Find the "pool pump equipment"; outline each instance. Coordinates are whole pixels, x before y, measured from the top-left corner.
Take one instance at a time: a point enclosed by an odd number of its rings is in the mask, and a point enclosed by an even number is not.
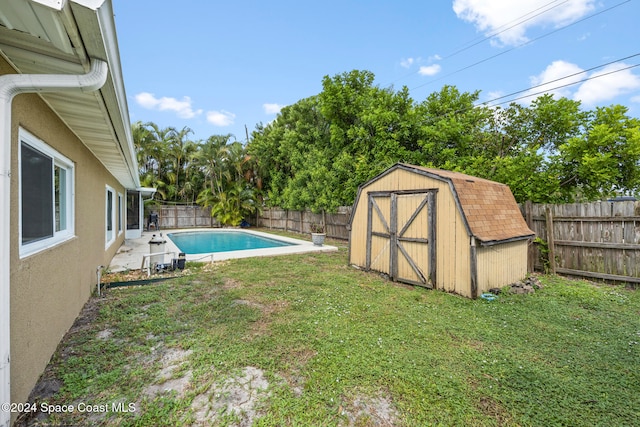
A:
[[[164,263],[164,257],[167,253],[165,249],[166,242],[161,233],[158,237],[154,234],[149,242],[150,248],[149,257],[150,255],[150,265],[155,272],[158,273],[177,270],[176,269],[182,270],[185,268],[186,260],[186,254],[182,252],[179,253],[178,258],[173,258],[170,263]],[[170,253],[175,256],[175,252]]]

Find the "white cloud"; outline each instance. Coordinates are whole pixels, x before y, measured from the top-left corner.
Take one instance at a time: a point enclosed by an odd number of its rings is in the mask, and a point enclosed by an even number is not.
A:
[[[604,102],[612,100],[618,96],[640,88],[640,76],[635,75],[629,70],[621,70],[629,66],[623,63],[618,63],[609,65],[596,72],[589,74],[576,65],[565,61],[553,61],[540,75],[530,77],[531,86],[535,86],[525,94],[532,96],[525,103],[545,93],[553,94],[556,98],[565,97],[579,101],[586,106],[594,106]],[[579,83],[582,79],[587,81]]]
[[[534,98],[539,96],[543,93],[553,94],[556,98],[563,97],[571,98],[571,91],[576,88],[571,86],[565,86],[584,79],[587,77],[583,69],[576,65],[562,60],[552,62],[540,75],[530,77],[532,88],[528,93]],[[571,75],[573,77],[564,78]]]
[[[409,58],[405,59],[402,59],[400,63],[400,65],[404,68],[410,68],[413,63],[414,63],[415,59],[413,58]]]
[[[497,90],[499,91],[493,91],[487,92],[487,93],[485,98],[487,99],[483,102],[489,102],[493,100],[501,98],[504,96],[504,93],[505,92]]]
[[[280,111],[284,106],[276,103],[264,103],[263,106],[264,112],[267,114],[278,114]]]
[[[488,36],[496,33],[496,38],[491,42],[506,45],[518,45],[528,40],[526,34],[527,30],[533,27],[550,25],[554,27],[560,27],[581,18],[594,9],[595,0],[570,0],[560,3],[555,7],[546,0],[454,0],[453,9],[459,19],[472,23],[481,32]],[[540,13],[548,9],[548,12]]]
[[[419,70],[419,74],[425,76],[433,76],[437,74],[441,71],[441,66],[438,64],[432,64],[434,65],[425,66],[421,66]]]
[[[222,110],[218,111],[208,111],[206,115],[207,121],[212,124],[216,126],[225,127],[233,124],[236,116],[235,114]]]
[[[630,100],[632,101],[630,102],[636,103],[640,103],[640,95],[636,95],[638,96],[633,96]]]
[[[146,92],[143,92],[135,95],[136,102],[141,106],[147,109],[162,111],[173,111],[181,118],[185,118],[189,119],[197,116],[201,114],[203,110],[199,109],[195,111],[192,107],[192,102],[190,97],[186,96],[181,100],[169,97],[156,98],[154,94]]]
[[[640,76],[634,75],[630,69],[624,70],[629,65],[622,63],[616,63],[606,66],[601,70],[592,74],[591,79],[581,84],[579,88],[574,95],[574,99],[578,100],[587,105],[592,106],[602,102],[609,101],[618,96],[640,88]]]

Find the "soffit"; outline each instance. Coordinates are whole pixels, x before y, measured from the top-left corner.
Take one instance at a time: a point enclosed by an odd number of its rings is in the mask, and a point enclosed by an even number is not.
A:
[[[120,64],[112,12],[109,1],[102,2],[94,1],[92,6],[100,6],[97,10],[75,2],[51,1],[47,3],[59,3],[59,8],[51,8],[30,0],[5,0],[0,11],[0,51],[20,74],[83,74],[89,71],[90,59],[100,59],[109,63],[109,75],[105,84],[100,90],[86,93],[79,91],[39,94],[52,109],[118,180],[127,188],[139,188],[139,182]]]

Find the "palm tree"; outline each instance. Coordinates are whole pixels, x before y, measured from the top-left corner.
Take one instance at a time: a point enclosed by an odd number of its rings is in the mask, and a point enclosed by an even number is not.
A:
[[[228,142],[232,135],[216,135],[209,137],[205,143],[200,145],[194,157],[194,164],[198,166],[203,172],[206,179],[205,190],[209,190],[212,195],[220,194],[223,191],[225,182],[231,179],[228,173],[226,166],[228,154]]]
[[[184,190],[181,186],[186,179],[186,167],[191,155],[197,149],[196,144],[192,141],[187,139],[189,134],[194,133],[190,128],[186,127],[179,131],[174,130],[166,148],[166,152],[168,159],[172,166],[171,179],[173,185],[175,185],[176,193],[176,198],[182,198],[180,194],[184,194]]]
[[[197,201],[204,206],[211,206],[213,215],[223,224],[230,225],[239,225],[246,214],[255,212],[255,193],[253,185],[247,178],[247,169],[249,157],[244,146],[239,141],[229,142],[231,135],[219,135],[210,137],[200,148],[197,154],[197,161],[206,176],[207,182],[204,189],[199,193]]]
[[[172,174],[172,162],[168,153],[169,148],[177,133],[176,129],[172,127],[161,128],[153,122],[145,123],[145,125],[149,133],[149,146],[148,150],[155,163],[152,164],[154,172],[152,175],[151,185],[156,188],[159,195],[165,200],[171,200],[177,191],[176,183],[176,179]]]

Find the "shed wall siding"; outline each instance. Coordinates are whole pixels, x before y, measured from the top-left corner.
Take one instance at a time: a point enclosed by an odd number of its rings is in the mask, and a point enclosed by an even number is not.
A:
[[[455,201],[448,183],[403,170],[398,169],[382,177],[363,188],[357,205],[354,209],[350,239],[350,263],[359,266],[366,266],[366,260],[368,192],[377,191],[397,191],[407,189],[437,189],[436,200],[436,226],[437,240],[436,255],[437,263],[435,288],[470,296],[469,245],[469,238],[463,221],[457,209]],[[374,263],[372,258],[372,270],[381,271],[377,266],[389,266],[388,254],[383,254],[384,260],[379,260],[379,264]],[[383,238],[373,238],[373,245],[383,245]],[[410,212],[398,215],[404,217],[411,216]],[[426,264],[419,267],[426,273]]]
[[[512,242],[486,247],[479,246],[477,250],[478,274],[478,294],[485,292],[494,287],[502,287],[522,279],[527,275],[527,256],[528,240],[522,240],[520,241]]]

